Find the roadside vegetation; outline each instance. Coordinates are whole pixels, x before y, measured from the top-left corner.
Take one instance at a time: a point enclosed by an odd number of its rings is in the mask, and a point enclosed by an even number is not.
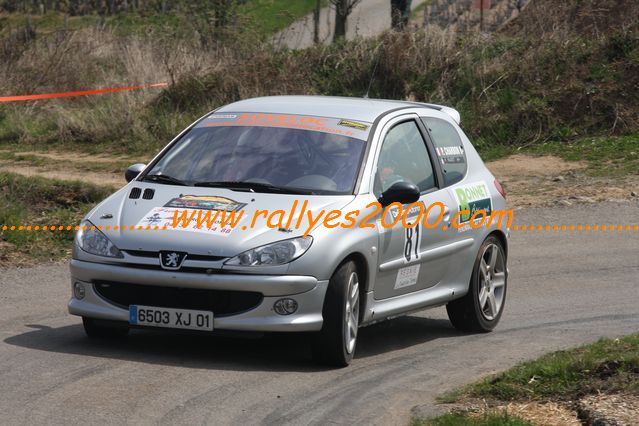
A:
[[[37,177],[25,177],[10,173],[0,172],[0,226],[16,226],[14,230],[0,228],[0,267],[17,266],[38,261],[58,260],[69,256],[74,232],[66,230],[67,225],[76,226],[82,217],[96,204],[112,192],[113,188],[90,185],[80,182],[50,180]],[[31,230],[17,230],[18,226],[31,226]],[[41,229],[35,231],[35,225]],[[41,230],[44,225],[48,230]],[[60,230],[60,225],[65,228]]]
[[[171,137],[205,111],[242,98],[281,94],[309,94],[363,96],[371,82],[370,97],[437,102],[453,105],[461,111],[464,127],[480,151],[495,156],[552,142],[559,150],[573,141],[593,136],[605,138],[639,134],[639,24],[629,11],[612,25],[606,18],[593,14],[589,25],[547,8],[544,14],[530,6],[518,25],[496,34],[455,34],[434,28],[387,33],[377,38],[340,42],[299,51],[280,50],[233,26],[215,40],[186,37],[170,31],[150,30],[145,34],[119,34],[116,25],[41,33],[34,22],[31,34],[15,30],[5,37],[0,48],[0,74],[6,94],[37,93],[165,81],[171,84],[166,90],[154,90],[0,106],[0,144],[24,147],[63,147],[85,151],[148,152],[163,146]],[[639,5],[631,2],[624,6],[636,10]],[[534,23],[544,21],[544,26],[529,24],[526,19]]]
[[[62,30],[78,30],[93,27],[110,27],[119,35],[143,35],[149,32],[166,31],[185,37],[198,37],[198,33],[215,32],[215,28],[225,30],[230,27],[239,32],[246,32],[262,40],[285,28],[297,20],[312,12],[317,0],[210,0],[188,1],[184,0],[170,1],[118,1],[114,0],[89,2],[40,2],[20,0],[6,0],[0,3],[0,35],[6,35],[17,29],[36,30],[43,33],[53,33]],[[321,0],[323,6],[328,5],[328,0]],[[222,35],[218,31],[215,36]]]
[[[414,419],[413,424],[435,425],[446,424],[476,424],[472,421],[498,425],[524,424],[528,423],[511,423],[515,421],[523,421],[499,408],[514,403],[526,404],[531,402],[546,403],[551,402],[560,404],[570,411],[588,417],[578,403],[585,397],[607,395],[628,395],[639,396],[639,335],[633,335],[615,339],[603,339],[595,343],[569,350],[554,352],[535,360],[522,363],[506,371],[442,396],[439,401],[446,404],[455,404],[455,412],[430,420]],[[473,401],[481,401],[481,410],[464,408],[475,405]]]
[[[496,412],[494,413],[486,413],[479,415],[473,415],[466,413],[449,413],[433,419],[424,419],[414,418],[411,422],[411,426],[529,426],[532,424],[520,417],[511,415],[506,412]]]
[[[89,170],[99,179],[123,171],[127,165],[150,157],[182,129],[205,112],[226,103],[254,96],[293,94],[365,96],[370,84],[370,97],[434,102],[455,106],[462,113],[462,125],[486,161],[517,153],[560,156],[564,159],[587,161],[591,176],[624,177],[639,175],[639,20],[639,3],[631,0],[570,1],[559,4],[550,0],[535,0],[514,23],[497,33],[455,33],[435,27],[390,31],[376,38],[343,41],[292,52],[270,41],[275,33],[296,19],[312,11],[315,1],[253,0],[234,2],[225,14],[206,6],[217,2],[147,2],[148,9],[122,10],[120,1],[113,2],[114,11],[84,9],[67,16],[51,11],[22,10],[36,3],[18,0],[0,3],[17,5],[12,12],[0,12],[0,96],[55,92],[167,82],[169,87],[84,97],[0,104],[0,171],[31,167],[47,171],[63,169],[71,179]],[[30,210],[34,197],[25,191],[9,191],[0,195],[7,208],[0,213],[0,225],[17,221],[16,212],[26,209],[28,220],[58,220],[62,216],[75,217],[96,198],[72,198],[75,202],[55,207],[57,198],[45,191],[39,196],[48,207],[37,214]],[[9,242],[17,252],[45,253],[32,236],[1,234],[0,241]],[[112,161],[70,161],[46,157],[33,152],[112,157]],[[3,187],[18,185],[22,178],[5,173]],[[37,192],[48,182],[38,181]],[[50,236],[54,243],[63,237]]]

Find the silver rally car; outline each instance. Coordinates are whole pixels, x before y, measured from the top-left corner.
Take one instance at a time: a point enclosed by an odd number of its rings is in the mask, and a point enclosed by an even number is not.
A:
[[[460,114],[450,107],[409,102],[330,97],[285,96],[250,99],[227,105],[202,117],[170,142],[148,165],[135,164],[126,171],[128,184],[99,204],[87,215],[75,237],[71,264],[72,294],[68,312],[82,317],[86,333],[93,338],[126,334],[131,327],[162,327],[205,331],[224,330],[263,332],[310,332],[313,356],[320,362],[341,367],[351,363],[359,327],[424,308],[445,305],[453,325],[461,330],[483,332],[493,330],[503,313],[507,281],[507,222],[478,226],[469,215],[483,209],[487,214],[506,209],[505,195],[498,181],[488,170],[459,126]]]

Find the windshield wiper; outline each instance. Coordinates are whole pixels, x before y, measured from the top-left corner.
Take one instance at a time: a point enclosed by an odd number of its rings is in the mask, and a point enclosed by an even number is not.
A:
[[[141,181],[149,181],[158,183],[167,184],[186,186],[189,184],[181,180],[168,175],[158,174],[154,174],[152,175],[146,175]]]
[[[240,191],[261,192],[286,193],[289,194],[310,195],[314,195],[313,191],[294,188],[283,187],[265,183],[257,182],[222,181],[216,181],[214,182],[197,182],[193,183],[193,186],[208,187],[217,187]]]

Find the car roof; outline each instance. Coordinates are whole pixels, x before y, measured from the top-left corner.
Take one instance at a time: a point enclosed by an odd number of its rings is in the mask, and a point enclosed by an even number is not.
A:
[[[448,109],[455,112],[452,108],[444,107],[437,105],[416,103],[414,102],[346,97],[318,96],[268,96],[248,99],[232,103],[220,108],[215,112],[254,112],[280,114],[292,114],[341,118],[362,121],[372,123],[381,115],[398,108],[420,107],[444,111]]]

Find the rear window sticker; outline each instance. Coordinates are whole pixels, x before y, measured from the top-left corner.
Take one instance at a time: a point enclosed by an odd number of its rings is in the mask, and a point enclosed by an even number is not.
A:
[[[463,147],[461,146],[451,146],[447,147],[436,147],[436,151],[438,155],[442,157],[447,156],[463,156],[464,154]]]
[[[444,156],[446,157],[441,157],[441,160],[443,164],[460,164],[465,162],[465,158],[462,156]]]

